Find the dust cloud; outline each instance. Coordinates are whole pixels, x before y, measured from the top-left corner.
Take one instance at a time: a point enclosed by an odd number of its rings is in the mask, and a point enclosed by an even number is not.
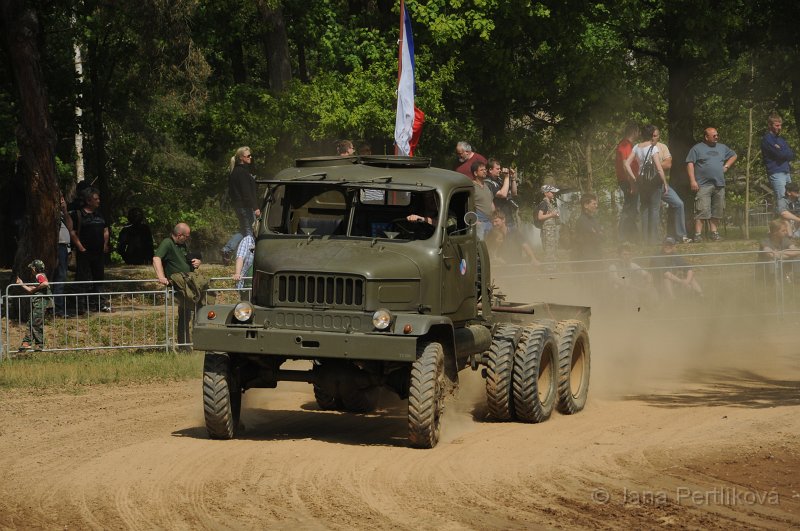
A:
[[[790,353],[799,350],[792,346],[792,330],[796,325],[777,318],[774,307],[753,304],[763,293],[763,288],[731,277],[729,284],[724,277],[702,278],[710,287],[702,298],[665,301],[656,296],[645,301],[625,300],[607,286],[607,279],[603,273],[563,276],[536,276],[517,270],[505,271],[495,271],[495,285],[506,293],[513,293],[513,302],[547,302],[591,307],[590,339],[592,356],[590,398],[615,399],[652,394],[680,393],[737,379],[779,377],[782,369],[795,362]]]

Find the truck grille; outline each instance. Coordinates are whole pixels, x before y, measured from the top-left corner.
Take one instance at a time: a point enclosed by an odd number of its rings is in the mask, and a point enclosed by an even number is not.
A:
[[[276,304],[304,306],[313,305],[323,305],[331,307],[344,307],[351,308],[364,306],[364,279],[357,277],[347,277],[335,275],[311,274],[291,274],[281,273],[276,275],[274,285]]]

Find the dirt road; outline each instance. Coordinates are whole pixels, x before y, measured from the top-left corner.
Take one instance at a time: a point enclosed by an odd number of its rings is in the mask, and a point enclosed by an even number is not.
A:
[[[405,529],[594,528],[650,528],[658,526],[712,529],[797,527],[800,523],[800,350],[791,333],[754,335],[726,330],[702,330],[696,335],[637,330],[638,340],[625,344],[599,322],[592,327],[593,370],[589,404],[583,413],[570,417],[556,415],[542,425],[486,422],[482,381],[477,373],[464,372],[459,398],[446,406],[442,441],[433,451],[407,448],[405,404],[385,394],[378,414],[358,415],[319,411],[306,384],[280,384],[277,390],[254,390],[246,392],[242,417],[247,429],[239,440],[209,441],[203,426],[200,381],[128,387],[96,386],[77,394],[0,394],[0,526],[4,528],[121,529],[401,528]]]

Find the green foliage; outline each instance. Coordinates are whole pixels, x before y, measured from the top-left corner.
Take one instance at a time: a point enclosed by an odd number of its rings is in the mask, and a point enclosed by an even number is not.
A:
[[[229,160],[237,146],[248,145],[256,156],[255,173],[266,178],[298,157],[332,153],[336,138],[368,139],[377,153],[392,150],[397,76],[398,3],[385,1],[273,0],[248,5],[229,0],[115,3],[63,0],[36,5],[45,31],[42,55],[54,126],[59,136],[56,165],[62,182],[73,178],[75,162],[73,135],[80,130],[85,134],[87,179],[103,186],[106,215],[114,223],[133,205],[144,208],[158,240],[180,219],[192,224],[195,244],[216,248],[236,226],[232,214],[218,207],[226,186]],[[479,152],[520,168],[524,206],[537,204],[537,187],[547,178],[576,189],[614,190],[613,151],[625,122],[656,123],[669,140],[697,138],[704,124],[714,123],[741,157],[735,171],[742,172],[748,139],[747,118],[752,107],[760,135],[767,112],[782,112],[790,145],[799,146],[794,126],[800,117],[800,81],[796,38],[797,9],[773,0],[755,4],[739,0],[622,0],[616,3],[542,0],[408,0],[416,45],[417,105],[427,116],[418,155],[431,157],[437,166],[452,167],[454,142],[468,139]],[[5,55],[0,70],[0,179],[10,180],[16,159],[15,120],[18,110]],[[283,92],[271,87],[272,21],[278,7],[282,16],[292,80]],[[677,72],[688,75],[679,95],[687,100],[677,106],[669,86]],[[73,69],[74,44],[82,50],[84,71],[82,83]],[[755,182],[763,180],[757,148],[750,160]],[[75,118],[74,107],[81,106],[84,116]]]

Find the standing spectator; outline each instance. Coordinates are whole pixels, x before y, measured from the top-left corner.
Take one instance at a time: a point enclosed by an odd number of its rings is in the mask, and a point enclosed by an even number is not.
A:
[[[660,284],[665,295],[670,299],[677,299],[677,293],[684,292],[703,297],[703,292],[695,276],[692,268],[682,256],[675,255],[676,247],[676,241],[670,237],[666,237],[662,245],[662,255],[654,260],[654,264],[656,268],[655,274],[660,278]]]
[[[53,285],[52,290],[55,302],[54,315],[58,317],[67,317],[66,299],[63,295],[67,278],[69,256],[71,252],[70,241],[71,243],[72,222],[72,218],[67,210],[67,205],[64,197],[62,193],[60,200],[60,205],[61,213],[59,225],[58,247],[56,268],[53,275]]]
[[[245,289],[245,282],[244,277],[252,277],[252,268],[254,260],[255,240],[253,236],[247,235],[240,243],[237,249],[235,264],[235,271],[232,278],[237,282],[236,288],[241,292]]]
[[[104,253],[109,252],[109,230],[106,222],[99,211],[100,203],[99,191],[95,188],[90,186],[82,190],[82,208],[70,212],[73,229],[71,233],[71,238],[76,254],[76,281],[104,281]],[[88,310],[110,312],[112,307],[98,295],[87,301],[87,297],[81,297],[78,302],[78,313]],[[80,285],[79,291],[90,294],[98,293],[98,286],[93,283]]]
[[[658,145],[659,131],[654,125],[647,125],[643,131],[644,141],[636,145],[624,162],[624,166],[631,180],[636,182],[636,186],[639,192],[641,215],[641,224],[642,240],[646,243],[657,245],[659,240],[661,199],[668,191],[665,174],[661,164]],[[651,160],[658,177],[648,180],[644,171]],[[639,175],[633,174],[632,163],[634,159],[638,162]]]
[[[149,226],[144,223],[144,214],[141,208],[137,207],[132,207],[128,213],[128,224],[120,231],[117,248],[117,252],[121,255],[126,264],[135,265],[149,264],[152,263],[153,253],[153,238]]]
[[[776,112],[769,116],[767,123],[768,129],[761,142],[761,151],[770,185],[774,193],[776,204],[784,197],[786,185],[791,182],[791,170],[790,163],[794,158],[794,154],[784,138],[780,136],[782,129],[782,119]]]
[[[471,167],[473,184],[475,192],[474,195],[476,213],[478,218],[477,230],[478,230],[478,239],[483,240],[485,233],[491,230],[492,226],[491,217],[495,209],[491,189],[486,185],[485,180],[487,175],[486,164],[477,160],[472,163]]]
[[[603,231],[597,218],[597,213],[599,205],[598,200],[596,195],[592,193],[586,193],[581,196],[580,201],[582,212],[575,225],[573,237],[573,258],[576,260],[593,260],[602,258],[602,248],[604,237]]]
[[[499,161],[491,157],[487,164],[487,168],[488,178],[485,182],[489,187],[494,195],[494,201],[495,209],[504,212],[506,225],[512,232],[516,225],[515,221],[516,217],[517,205],[513,199],[517,194],[517,188],[516,171],[512,168],[503,168]]]
[[[534,225],[541,230],[540,236],[544,252],[544,260],[552,264],[558,260],[557,256],[560,224],[560,213],[557,207],[555,195],[560,190],[552,185],[545,184],[541,188],[544,198],[539,204],[535,216],[535,221]]]
[[[49,296],[39,296],[31,298],[31,310],[28,322],[28,331],[26,335],[23,339],[18,351],[23,352],[31,349],[31,343],[34,343],[33,348],[38,351],[42,350],[44,343],[44,331],[43,327],[45,312],[50,300]],[[47,277],[45,273],[45,266],[43,262],[37,259],[31,262],[28,266],[36,284],[32,286],[25,285],[19,276],[16,279],[16,284],[20,285],[29,294],[38,293],[44,291],[46,295],[50,294],[49,286]]]
[[[622,241],[635,242],[639,240],[639,231],[637,226],[639,215],[639,197],[635,180],[630,178],[624,164],[633,150],[634,142],[638,139],[640,132],[639,126],[630,122],[623,131],[623,138],[616,147],[615,154],[615,169],[619,187],[623,195],[623,205],[619,225],[619,236]],[[639,170],[638,161],[634,159],[631,163],[631,170],[634,175],[638,175]]]
[[[244,236],[253,234],[252,229],[255,220],[260,214],[255,177],[251,172],[253,156],[249,147],[244,146],[237,149],[230,162],[229,171],[228,189],[230,200],[238,221],[238,232],[232,235],[222,250],[223,262],[228,264],[232,254]],[[352,142],[349,146],[352,150]]]
[[[715,128],[709,127],[704,130],[704,141],[697,144],[691,148],[686,159],[688,175],[691,189],[696,192],[695,207],[695,232],[693,240],[696,244],[702,241],[702,230],[704,221],[708,220],[711,233],[710,237],[714,242],[722,239],[718,231],[718,225],[724,213],[725,199],[725,174],[736,161],[738,155],[727,146],[718,142],[719,135]]]
[[[200,257],[193,257],[189,254],[187,246],[191,231],[189,225],[185,223],[177,223],[173,229],[171,235],[163,240],[155,251],[152,263],[159,283],[165,286],[172,285],[178,302],[178,341],[185,345],[191,343],[191,329],[197,305],[213,304],[215,300],[215,295],[208,293],[209,280],[197,271],[202,263]],[[190,350],[190,346],[183,349]]]
[[[468,143],[464,141],[458,141],[455,152],[457,157],[458,162],[454,170],[463,174],[472,180],[472,166],[474,162],[479,161],[486,164],[487,160],[486,158],[472,150],[472,146]]]
[[[686,229],[685,210],[685,204],[673,187],[668,184],[667,191],[661,198],[664,203],[666,203],[669,209],[668,214],[667,235],[673,237],[680,243],[688,243],[692,241],[689,237]],[[662,167],[665,173],[671,170],[672,162],[672,157],[667,145],[657,140],[656,145],[659,151],[658,154]],[[657,128],[653,136],[660,141],[660,132]]]
[[[785,188],[785,196],[778,201],[777,211],[781,218],[789,223],[789,233],[792,238],[800,238],[800,188],[797,183],[788,183]]]
[[[344,139],[338,141],[336,145],[337,155],[341,157],[347,157],[351,156],[355,153],[355,149],[353,143],[349,139]]]

